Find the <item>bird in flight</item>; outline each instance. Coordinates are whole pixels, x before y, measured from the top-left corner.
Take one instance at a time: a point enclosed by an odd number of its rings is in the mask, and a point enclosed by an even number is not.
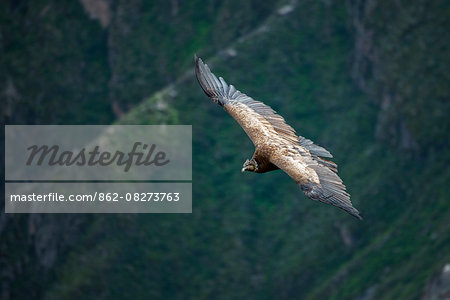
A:
[[[284,118],[276,113],[273,109],[261,102],[255,100],[239,91],[232,85],[228,85],[222,77],[217,78],[210,70],[208,66],[199,58],[195,55],[195,70],[197,79],[205,94],[218,104],[237,121],[249,137],[255,146],[255,151],[251,159],[244,161],[242,172],[246,171],[258,173],[263,173],[280,169],[289,175],[300,187],[308,198],[335,206],[362,220],[358,210],[353,207],[345,186],[337,173],[337,164],[325,158],[332,158],[331,154],[324,148],[314,144],[312,141],[301,136],[297,136],[295,130],[285,122]]]

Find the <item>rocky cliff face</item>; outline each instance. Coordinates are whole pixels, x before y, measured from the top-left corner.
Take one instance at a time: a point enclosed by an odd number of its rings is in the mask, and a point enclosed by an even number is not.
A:
[[[221,294],[225,298],[273,297],[289,298],[300,295],[306,299],[405,299],[446,299],[448,287],[446,265],[450,259],[447,183],[450,175],[443,166],[448,164],[449,101],[448,66],[448,5],[443,1],[401,1],[353,0],[343,6],[341,1],[249,1],[244,4],[240,1],[162,1],[155,3],[143,1],[82,0],[78,2],[54,1],[35,3],[10,1],[0,4],[1,28],[0,85],[4,122],[14,124],[98,124],[115,122],[119,116],[125,124],[195,123],[196,179],[204,184],[195,190],[196,210],[190,218],[150,216],[0,215],[1,299],[82,297],[88,294],[106,298],[121,295],[179,298],[202,295],[207,299]],[[367,225],[357,225],[328,210],[298,199],[298,191],[282,176],[243,179],[235,174],[234,166],[242,164],[240,145],[251,146],[222,112],[203,100],[190,71],[194,51],[203,56],[242,90],[269,103],[283,114],[301,133],[318,139],[341,155],[339,164],[356,200],[366,215]],[[223,162],[219,179],[211,175],[218,161]],[[108,280],[95,280],[107,274]],[[145,284],[139,284],[139,278],[147,279]],[[233,183],[224,182],[223,175]]]
[[[405,2],[397,1],[356,0],[350,2],[351,18],[355,34],[355,47],[352,73],[356,83],[379,106],[379,110],[376,134],[379,139],[397,146],[408,151],[430,151],[430,145],[443,146],[438,141],[443,141],[449,129],[444,111],[448,112],[448,105],[444,95],[448,95],[447,75],[442,66],[449,64],[449,58],[447,54],[448,40],[445,36],[450,20],[441,12],[447,9],[445,2],[416,1],[411,5]],[[441,124],[441,128],[436,128],[435,124]]]
[[[431,277],[427,284],[423,295],[421,299],[424,300],[439,300],[450,299],[450,263],[443,266],[435,275]]]
[[[1,27],[0,32],[1,59],[0,86],[2,105],[2,121],[7,124],[107,124],[123,116],[132,107],[175,80],[191,66],[192,52],[202,49],[203,53],[210,53],[244,35],[270,14],[275,1],[266,1],[262,4],[252,0],[243,4],[238,1],[211,1],[205,6],[202,1],[183,3],[176,0],[151,3],[139,0],[132,1],[82,0],[78,2],[48,1],[40,3],[6,1],[0,4]],[[77,215],[8,215],[1,213],[0,218],[0,264],[2,282],[0,295],[2,299],[19,298],[40,298],[53,280],[59,264],[63,263],[80,241],[86,226],[92,225],[92,217]],[[173,110],[165,108],[161,101],[155,106],[146,106],[145,118],[156,124],[175,121]],[[233,15],[236,22],[228,22]]]

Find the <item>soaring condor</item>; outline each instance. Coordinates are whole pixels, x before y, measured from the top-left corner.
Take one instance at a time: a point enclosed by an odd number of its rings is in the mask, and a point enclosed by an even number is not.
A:
[[[228,85],[222,77],[217,78],[210,70],[208,66],[199,58],[195,55],[195,70],[197,79],[205,94],[219,105],[237,121],[255,145],[255,151],[252,158],[243,164],[242,172],[246,171],[258,173],[263,173],[279,169],[287,173],[301,188],[308,198],[333,205],[362,220],[357,209],[353,207],[345,186],[337,173],[337,165],[331,161],[323,158],[332,158],[331,154],[324,148],[314,144],[312,141],[301,136],[297,136],[295,130],[285,122],[284,118],[277,114],[273,109],[261,102],[255,100],[237,90],[233,85]]]

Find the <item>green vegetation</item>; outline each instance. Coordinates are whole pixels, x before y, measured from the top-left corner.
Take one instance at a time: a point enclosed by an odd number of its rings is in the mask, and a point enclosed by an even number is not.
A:
[[[67,7],[52,2],[43,18],[41,6],[1,4],[2,23],[11,33],[3,33],[0,82],[3,91],[11,81],[20,96],[5,119],[9,123],[46,123],[193,124],[193,214],[184,215],[7,216],[1,237],[1,252],[9,254],[0,260],[5,269],[8,292],[13,298],[25,297],[33,289],[34,296],[47,298],[266,299],[352,299],[373,294],[374,299],[420,299],[430,278],[450,261],[449,131],[448,39],[447,34],[449,5],[443,1],[394,1],[351,1],[347,6],[341,1],[298,1],[287,16],[276,12],[285,2],[267,1],[262,7],[258,2],[214,1],[207,5],[199,1],[180,2],[175,14],[173,5],[179,1],[152,3],[137,1],[111,2],[114,17],[106,30],[87,16],[78,2]],[[308,200],[288,176],[278,171],[261,175],[240,173],[241,164],[253,154],[253,146],[237,123],[203,94],[194,77],[192,57],[195,52],[211,66],[213,71],[247,94],[273,107],[302,135],[329,149],[333,154],[356,207],[360,210],[365,220],[361,222],[335,208]],[[130,109],[120,120],[114,121],[110,103],[117,103],[122,111]],[[27,38],[18,29],[42,17]],[[56,249],[56,259],[44,267],[42,262],[52,247]],[[50,41],[42,48],[38,42],[40,34]],[[61,16],[67,10],[73,18],[70,23]],[[29,224],[36,226],[36,233],[30,233]]]

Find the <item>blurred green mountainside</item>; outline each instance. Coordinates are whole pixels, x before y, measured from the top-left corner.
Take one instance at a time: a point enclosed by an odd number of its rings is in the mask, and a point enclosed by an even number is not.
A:
[[[450,262],[449,121],[449,26],[450,4],[446,1],[383,1],[379,0],[323,1],[156,1],[82,0],[78,1],[5,1],[0,4],[0,92],[4,124],[193,124],[193,214],[184,215],[0,215],[0,269],[2,298],[67,298],[274,299],[434,299],[450,291],[443,278],[443,267]],[[241,164],[253,154],[253,146],[237,123],[203,94],[193,75],[193,53],[203,58],[217,74],[250,96],[272,106],[301,134],[333,152],[341,175],[365,220],[360,222],[334,207],[310,201],[287,175],[278,171],[261,175],[240,173]]]

